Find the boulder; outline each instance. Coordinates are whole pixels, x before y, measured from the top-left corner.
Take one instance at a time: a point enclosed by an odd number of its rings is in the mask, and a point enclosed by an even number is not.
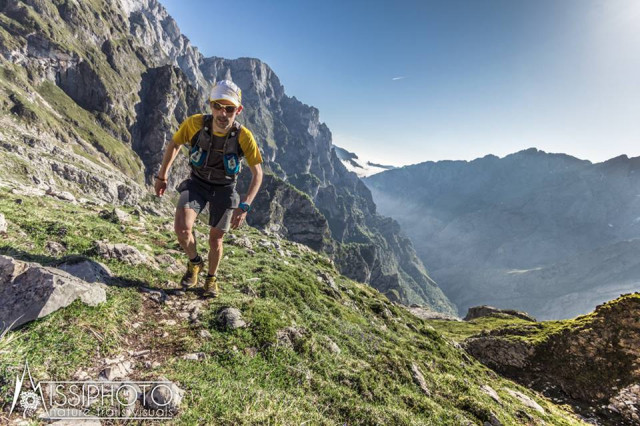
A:
[[[144,263],[148,263],[155,264],[155,262],[147,256],[141,253],[137,248],[123,243],[115,244],[111,244],[100,241],[94,241],[94,252],[98,255],[107,259],[115,259],[132,265],[136,265]]]
[[[114,279],[110,270],[107,266],[99,262],[86,258],[79,257],[66,260],[64,263],[57,265],[57,268],[66,272],[76,277],[89,283],[101,283],[110,284]]]
[[[104,286],[88,283],[62,270],[50,267],[44,267],[34,263],[27,263],[19,261],[7,256],[0,256],[0,326],[14,328],[47,315],[69,305],[77,299],[91,306],[95,306],[106,301],[106,292]]]
[[[483,305],[469,308],[468,312],[463,321],[470,321],[470,320],[482,317],[498,315],[508,315],[512,316],[529,321],[536,322],[536,319],[528,314],[529,313],[513,310],[509,310],[499,309],[491,306]]]
[[[413,378],[416,383],[420,388],[423,393],[428,396],[431,396],[431,393],[427,386],[426,381],[419,367],[414,363],[412,363],[411,368]]]
[[[290,326],[283,329],[277,331],[276,336],[278,345],[290,348],[293,348],[305,339],[308,334],[309,334],[307,330],[301,327]]]
[[[246,327],[246,322],[243,320],[241,312],[236,308],[227,307],[221,310],[217,318],[220,325],[224,328],[232,330],[239,328]]]
[[[179,408],[186,392],[178,387],[175,383],[171,382],[162,376],[159,382],[154,385],[144,396],[143,402],[146,407],[154,409],[160,409],[170,411],[175,413]]]
[[[532,399],[526,395],[518,391],[513,390],[508,388],[504,388],[506,392],[516,399],[521,403],[527,407],[531,408],[539,412],[540,414],[545,415],[545,410],[536,402]]]

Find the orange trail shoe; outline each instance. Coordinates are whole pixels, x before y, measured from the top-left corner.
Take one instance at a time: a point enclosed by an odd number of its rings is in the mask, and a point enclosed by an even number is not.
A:
[[[218,296],[220,292],[216,276],[207,276],[205,280],[204,289],[204,293],[205,297],[211,297],[215,298],[218,297]]]
[[[195,263],[188,261],[187,267],[187,271],[182,278],[181,283],[182,288],[192,288],[198,286],[198,280],[200,271],[204,268],[204,262],[202,259],[199,263]]]

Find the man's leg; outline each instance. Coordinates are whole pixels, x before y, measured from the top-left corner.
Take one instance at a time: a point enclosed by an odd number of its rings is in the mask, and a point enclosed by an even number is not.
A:
[[[215,227],[210,227],[209,243],[210,249],[208,258],[209,262],[208,269],[209,267],[208,274],[211,276],[216,274],[219,264],[223,254],[223,241],[224,231]]]
[[[208,260],[209,260],[209,268],[207,277],[205,281],[204,290],[205,296],[218,297],[220,291],[216,275],[220,261],[223,255],[223,239],[225,232],[229,230],[233,209],[217,209],[210,206],[211,210],[210,221],[211,229],[210,227],[209,244],[210,248]]]
[[[197,255],[197,251],[196,242],[192,232],[193,226],[197,217],[198,213],[194,210],[190,208],[184,208],[178,207],[175,214],[174,229],[180,245],[190,259],[194,259]]]

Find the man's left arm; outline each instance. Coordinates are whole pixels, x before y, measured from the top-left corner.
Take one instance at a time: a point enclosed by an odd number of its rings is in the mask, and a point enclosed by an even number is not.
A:
[[[242,202],[249,204],[253,202],[261,185],[263,177],[263,171],[260,163],[249,167],[252,174],[252,178],[247,193]],[[245,220],[247,213],[240,208],[236,208],[233,213],[231,223],[231,227],[236,230]]]

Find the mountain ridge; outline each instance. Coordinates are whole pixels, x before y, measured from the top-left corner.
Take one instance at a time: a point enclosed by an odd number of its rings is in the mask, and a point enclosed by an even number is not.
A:
[[[640,237],[637,216],[640,202],[634,189],[640,182],[640,161],[623,155],[597,164],[565,154],[549,154],[533,148],[502,157],[488,156],[468,162],[428,162],[382,173],[365,179],[382,213],[392,215],[410,235],[423,262],[430,265],[433,276],[462,311],[470,306],[480,304],[523,310],[543,319],[567,318],[588,312],[598,304],[627,292],[637,290],[640,279],[635,262],[626,254],[623,242]],[[413,194],[403,211],[394,213],[393,206],[409,192]],[[608,267],[605,259],[617,259]],[[607,271],[608,276],[595,272]]]

